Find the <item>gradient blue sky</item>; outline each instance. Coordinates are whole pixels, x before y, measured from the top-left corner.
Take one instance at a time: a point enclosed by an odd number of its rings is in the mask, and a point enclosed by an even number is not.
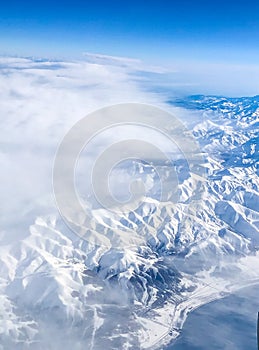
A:
[[[225,1],[208,0],[188,1],[93,1],[52,1],[46,0],[42,2],[28,1],[9,1],[1,2],[0,9],[0,40],[2,53],[32,54],[74,55],[79,55],[83,51],[97,52],[105,54],[127,56],[158,61],[167,61],[173,58],[188,59],[190,54],[194,59],[215,60],[220,61],[231,60],[237,62],[245,60],[258,63],[259,57],[259,0]]]
[[[28,1],[2,1],[0,7],[0,54],[44,56],[52,58],[64,57],[71,58],[79,58],[83,52],[91,52],[109,55],[125,56],[144,60],[147,64],[157,64],[171,67],[182,62],[190,62],[231,65],[241,64],[247,66],[257,65],[259,61],[259,0],[225,1],[221,0],[171,1],[78,1],[52,1],[46,0],[42,2]],[[188,66],[185,73],[188,74]]]

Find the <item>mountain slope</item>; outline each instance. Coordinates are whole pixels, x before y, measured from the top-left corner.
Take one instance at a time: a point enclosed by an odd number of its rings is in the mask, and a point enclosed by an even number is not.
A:
[[[81,239],[69,231],[56,213],[37,218],[25,238],[13,244],[4,239],[0,249],[0,293],[1,297],[0,342],[3,349],[94,349],[157,349],[178,335],[189,311],[198,306],[248,284],[258,282],[259,276],[258,236],[259,224],[258,138],[259,98],[229,99],[222,97],[195,96],[184,100],[171,102],[182,107],[202,110],[203,118],[197,122],[193,129],[193,133],[206,157],[203,165],[208,173],[205,182],[184,169],[185,164],[180,158],[175,164],[178,173],[183,172],[178,188],[180,195],[176,205],[169,199],[161,204],[156,198],[148,197],[136,211],[118,217],[114,216],[102,219],[95,230],[111,242],[110,246],[96,246]],[[130,249],[112,249],[112,242],[119,239],[118,230],[127,232],[129,228],[141,237],[141,244]],[[202,195],[197,199],[194,195],[191,200],[193,183],[203,181]],[[102,217],[102,209],[91,210],[93,217]],[[142,163],[135,161],[135,172],[146,167]],[[152,177],[147,165],[144,174]]]

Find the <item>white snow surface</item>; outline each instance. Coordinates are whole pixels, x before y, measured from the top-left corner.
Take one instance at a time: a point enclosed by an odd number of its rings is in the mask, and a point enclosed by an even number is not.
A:
[[[258,231],[259,227],[258,144],[256,140],[258,133],[258,108],[249,112],[228,112],[238,103],[223,101],[224,111],[221,97],[213,101],[220,108],[212,113],[208,107],[203,121],[198,120],[193,129],[193,135],[197,138],[206,157],[203,165],[208,171],[202,196],[196,204],[194,197],[190,206],[193,182],[198,181],[193,174],[187,174],[179,185],[180,199],[176,205],[169,200],[162,205],[154,198],[148,197],[137,210],[126,215],[118,222],[110,220],[109,224],[100,222],[96,231],[111,241],[110,247],[95,246],[78,237],[67,228],[53,207],[40,213],[32,206],[24,215],[28,220],[9,229],[10,220],[1,233],[0,258],[0,348],[9,350],[72,349],[89,349],[93,350],[114,349],[159,349],[178,336],[189,312],[200,306],[250,284],[258,283],[259,275]],[[112,248],[112,240],[118,239],[115,230],[132,227],[143,238],[140,246],[120,250]],[[16,69],[18,60],[20,69],[28,68],[28,61],[15,59]],[[93,217],[101,217],[102,213],[98,208],[92,211]],[[7,77],[14,63],[9,59]],[[12,221],[16,220],[16,212],[12,212]],[[94,67],[85,66],[89,71]],[[45,207],[40,201],[39,208]]]

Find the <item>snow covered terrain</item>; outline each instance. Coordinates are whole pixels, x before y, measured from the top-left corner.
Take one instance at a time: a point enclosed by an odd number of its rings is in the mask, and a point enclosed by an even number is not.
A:
[[[78,237],[67,228],[53,207],[52,213],[37,215],[33,223],[28,223],[27,230],[15,240],[15,235],[20,228],[5,229],[1,232],[0,259],[0,348],[13,350],[66,349],[87,349],[91,350],[114,349],[162,349],[164,345],[178,336],[189,312],[195,308],[212,300],[222,297],[243,286],[259,282],[259,198],[258,157],[259,97],[232,99],[222,97],[194,96],[181,100],[172,100],[167,104],[197,111],[197,120],[192,119],[189,125],[206,158],[203,165],[208,174],[201,198],[196,202],[192,195],[193,181],[201,181],[185,168],[185,163],[180,159],[174,164],[181,179],[178,186],[180,195],[177,204],[171,202],[170,197],[161,205],[156,198],[147,197],[138,209],[122,217],[118,221],[100,222],[97,231],[108,239],[116,239],[116,230],[131,228],[145,239],[143,243],[133,249],[115,249],[108,246],[96,246]],[[143,173],[154,187],[156,182],[148,166],[136,161],[134,165],[134,172]],[[92,210],[92,216],[101,217],[102,212],[97,208]]]

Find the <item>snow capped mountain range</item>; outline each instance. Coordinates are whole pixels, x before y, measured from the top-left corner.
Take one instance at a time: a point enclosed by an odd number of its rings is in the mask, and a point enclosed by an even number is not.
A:
[[[24,238],[14,243],[8,240],[8,232],[3,232],[0,248],[0,348],[4,350],[77,349],[101,350],[105,349],[160,349],[178,336],[189,312],[195,308],[210,301],[224,296],[239,288],[259,281],[259,185],[258,176],[259,144],[258,140],[259,122],[259,97],[237,99],[211,96],[192,96],[185,99],[169,101],[172,105],[200,111],[203,120],[192,121],[193,134],[199,143],[206,160],[203,165],[207,172],[207,176],[201,199],[189,205],[193,182],[198,180],[184,168],[185,163],[180,160],[175,164],[178,173],[182,171],[184,175],[179,185],[180,198],[176,205],[168,200],[161,205],[156,198],[147,197],[138,209],[122,216],[120,220],[99,223],[98,232],[111,240],[116,239],[116,230],[129,227],[144,236],[144,243],[134,248],[117,249],[107,246],[96,246],[74,235],[65,225],[57,213],[37,217]],[[153,176],[148,166],[136,161],[134,171]],[[92,209],[92,216],[101,216],[99,209]]]

